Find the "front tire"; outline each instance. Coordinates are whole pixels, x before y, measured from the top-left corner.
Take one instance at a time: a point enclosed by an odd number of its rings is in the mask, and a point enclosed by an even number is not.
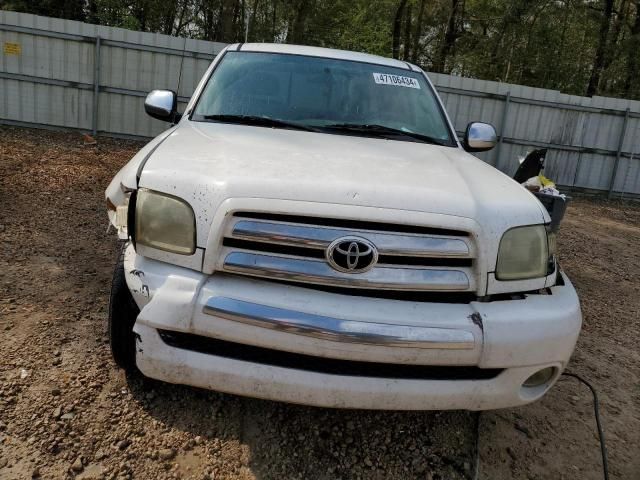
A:
[[[118,366],[129,372],[137,371],[135,359],[135,335],[132,329],[139,313],[139,309],[132,296],[126,283],[124,267],[124,254],[128,243],[123,243],[120,250],[114,271],[112,280],[109,305],[108,325],[110,345],[113,359]]]

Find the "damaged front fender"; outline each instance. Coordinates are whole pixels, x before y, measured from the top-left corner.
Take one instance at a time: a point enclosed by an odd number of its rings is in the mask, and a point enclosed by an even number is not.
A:
[[[105,194],[108,215],[110,223],[118,230],[119,237],[123,239],[127,239],[126,224],[127,217],[126,213],[129,199],[131,192],[137,189],[140,174],[146,162],[153,153],[164,140],[177,128],[173,127],[162,133],[156,137],[142,148],[114,177],[106,189]]]

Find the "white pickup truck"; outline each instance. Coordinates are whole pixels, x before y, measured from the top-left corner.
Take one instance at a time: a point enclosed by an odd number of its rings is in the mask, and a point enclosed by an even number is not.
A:
[[[124,243],[113,281],[109,313],[111,347],[116,364],[156,379],[255,397],[319,406],[376,409],[494,409],[524,404],[540,398],[552,386],[569,361],[582,324],[578,295],[555,259],[555,234],[549,229],[550,215],[533,195],[511,179],[469,153],[493,148],[497,138],[489,124],[471,123],[460,142],[437,94],[424,71],[406,62],[359,53],[292,45],[237,44],[227,47],[213,61],[183,113],[178,113],[175,92],[157,89],[148,95],[144,108],[152,116],[174,124],[147,145],[114,177],[106,192],[110,219]]]

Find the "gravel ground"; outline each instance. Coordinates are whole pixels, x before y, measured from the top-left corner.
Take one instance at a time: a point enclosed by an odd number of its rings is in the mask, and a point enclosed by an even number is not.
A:
[[[474,454],[474,414],[463,412],[431,412],[421,413],[342,411],[286,405],[127,377],[111,362],[106,334],[106,314],[111,274],[117,251],[114,233],[107,233],[103,191],[114,174],[142,144],[102,138],[97,146],[84,146],[80,135],[0,127],[0,336],[0,479],[60,478],[331,479],[471,479]],[[640,207],[577,199],[569,209],[559,245],[564,266],[579,290],[586,319],[570,369],[591,380],[599,392],[610,457],[611,479],[640,479],[640,278]],[[589,391],[571,379],[562,380],[540,401],[526,407],[482,413],[480,430],[481,479],[601,479],[599,452]]]

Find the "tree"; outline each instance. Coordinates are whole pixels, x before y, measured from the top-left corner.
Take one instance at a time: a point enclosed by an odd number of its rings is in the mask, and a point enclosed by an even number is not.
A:
[[[457,39],[462,35],[462,30],[460,26],[462,23],[462,13],[464,6],[464,0],[451,0],[451,7],[446,28],[445,33],[433,65],[433,70],[442,73],[447,72],[446,66],[447,58],[453,52]]]
[[[236,11],[238,7],[239,0],[222,0],[220,3],[218,25],[216,31],[215,40],[222,42],[232,42],[236,40],[235,22],[234,21],[237,13]]]
[[[413,44],[411,54],[411,62],[416,63],[418,58],[420,46],[420,38],[422,34],[423,23],[426,0],[420,0],[419,12],[416,21],[415,29],[413,37]]]
[[[640,0],[636,0],[634,4],[635,8],[635,18],[630,30],[630,37],[626,45],[627,66],[624,85],[624,94],[629,97],[636,98],[640,98]]]
[[[600,22],[600,28],[598,42],[594,60],[594,64],[588,85],[586,91],[586,96],[593,96],[598,92],[601,76],[607,61],[607,56],[609,49],[609,33],[613,16],[614,0],[603,0],[603,11]]]
[[[293,3],[293,13],[290,20],[286,39],[287,43],[303,43],[307,18],[313,7],[313,2],[308,0],[295,0]]]
[[[404,35],[403,44],[404,50],[403,55],[403,59],[409,60],[410,54],[411,42],[410,44],[411,36],[412,10],[412,4],[407,4],[405,11],[405,20]]]
[[[640,0],[0,0],[0,9],[21,11],[106,25],[230,43],[243,40],[247,21],[249,41],[297,43],[368,52],[410,61],[428,70],[552,89],[574,94],[623,95],[640,100]]]
[[[402,25],[402,19],[407,0],[400,0],[396,10],[393,25],[392,54],[393,58],[399,58],[400,48],[400,40]]]
[[[0,1],[0,9],[7,10],[13,10],[40,15],[83,21],[86,19],[85,10],[85,0],[16,0]]]

